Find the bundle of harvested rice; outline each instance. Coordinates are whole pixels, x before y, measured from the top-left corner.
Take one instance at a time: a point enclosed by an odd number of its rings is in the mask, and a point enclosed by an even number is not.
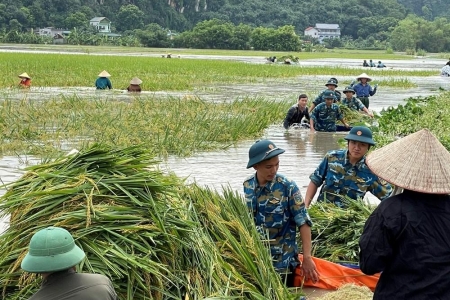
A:
[[[364,286],[359,286],[352,284],[345,284],[340,287],[337,291],[331,292],[317,299],[320,300],[369,300],[373,299],[373,293],[368,287]]]
[[[73,235],[78,245],[86,252],[87,258],[80,266],[80,271],[104,274],[111,278],[120,299],[200,299],[217,297],[221,299],[233,298],[258,299],[295,299],[296,295],[291,294],[284,286],[272,267],[269,253],[261,242],[240,196],[229,191],[223,197],[212,191],[193,186],[187,187],[177,178],[160,172],[152,155],[140,147],[117,149],[96,145],[91,148],[68,157],[61,157],[52,162],[27,168],[28,172],[18,181],[7,186],[8,191],[0,200],[0,217],[10,215],[10,226],[0,237],[0,282],[3,298],[12,300],[27,298],[39,288],[40,280],[35,274],[23,273],[20,264],[26,252],[31,236],[37,231],[48,226],[58,226],[68,229]]]
[[[333,204],[327,203],[316,203],[309,208],[309,213],[314,223],[312,228],[313,254],[316,257],[335,262],[343,261],[350,262],[359,262],[359,239],[361,235],[366,221],[376,207],[361,200],[354,200],[348,197],[344,199],[345,208],[341,208]]]

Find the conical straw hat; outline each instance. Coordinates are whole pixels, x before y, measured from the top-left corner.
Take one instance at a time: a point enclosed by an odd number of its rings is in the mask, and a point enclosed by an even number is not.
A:
[[[373,172],[381,178],[397,186],[414,191],[433,194],[450,194],[450,154],[446,149],[428,129],[423,129],[374,151],[367,156],[366,163]]]
[[[31,77],[25,72],[21,74],[17,77],[22,78],[26,78],[31,79]]]
[[[142,84],[142,80],[138,79],[140,78],[134,77],[130,82],[130,84],[137,85],[138,85]]]
[[[363,73],[356,78],[358,80],[360,80],[362,78],[366,78],[368,82],[372,80],[366,73]]]
[[[111,75],[105,70],[104,70],[97,76],[102,77],[110,77]]]

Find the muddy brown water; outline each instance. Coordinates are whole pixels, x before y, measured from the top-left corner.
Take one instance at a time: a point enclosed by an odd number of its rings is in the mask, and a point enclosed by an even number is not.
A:
[[[187,158],[170,157],[161,164],[162,169],[172,171],[179,176],[186,178],[188,182],[196,182],[203,186],[209,186],[221,191],[225,185],[242,193],[242,181],[254,171],[246,168],[249,147],[255,142],[254,138],[241,142],[225,151],[202,152]],[[304,196],[309,180],[309,176],[317,166],[325,153],[330,150],[339,148],[338,140],[344,137],[346,133],[318,133],[312,134],[307,130],[284,130],[281,124],[274,124],[268,128],[260,138],[267,138],[286,151],[280,158],[280,167],[279,172],[296,181]],[[322,76],[302,76],[285,80],[268,80],[255,84],[218,85],[198,88],[194,91],[184,92],[143,92],[142,96],[151,95],[159,97],[180,97],[194,95],[209,101],[231,101],[237,98],[249,96],[253,97],[258,96],[275,99],[291,99],[294,105],[298,93],[307,92],[312,99],[317,93],[325,88],[324,84],[332,74],[326,74]],[[450,79],[437,76],[429,77],[407,77],[418,85],[416,88],[397,89],[380,86],[377,93],[370,101],[370,109],[378,112],[385,108],[403,103],[405,98],[436,94],[440,88],[450,90]],[[134,97],[121,90],[97,91],[92,87],[54,88],[32,87],[29,92],[12,89],[1,90],[4,99],[20,100],[25,98],[44,101],[52,96],[73,96],[129,101]],[[25,165],[39,163],[39,158],[22,156],[18,157],[6,156],[0,159],[0,179],[5,183],[13,182],[21,176]],[[438,74],[441,67],[445,64],[445,60],[430,60],[420,58],[410,61],[382,61],[390,67],[409,69],[435,69]],[[303,61],[299,64],[308,65],[335,65],[358,66],[361,62],[356,60],[323,59]],[[193,56],[187,58],[221,59],[237,60],[249,63],[263,63],[261,57],[251,57]],[[339,80],[341,89],[355,78],[341,76]],[[381,79],[383,75],[374,71],[370,73],[374,79]],[[375,197],[368,195],[369,202],[378,203]],[[0,225],[0,233],[7,225],[6,219]],[[368,71],[361,67],[363,73]],[[71,149],[68,142],[67,150]]]

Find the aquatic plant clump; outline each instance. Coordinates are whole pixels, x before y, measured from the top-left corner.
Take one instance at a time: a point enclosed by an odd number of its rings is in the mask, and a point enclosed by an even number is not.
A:
[[[450,92],[443,92],[436,96],[420,97],[410,98],[406,99],[406,104],[395,107],[390,107],[381,111],[381,117],[379,120],[379,128],[376,133],[377,147],[381,147],[397,139],[418,131],[424,128],[428,129],[436,136],[446,149],[450,151]]]
[[[240,196],[229,191],[223,197],[213,191],[193,186],[186,186],[176,177],[161,173],[157,168],[157,161],[143,148],[137,146],[119,149],[95,145],[89,149],[36,166],[29,167],[23,177],[7,186],[7,192],[0,200],[1,217],[10,215],[10,226],[0,237],[0,283],[3,299],[15,300],[29,297],[39,286],[40,280],[35,274],[25,273],[20,269],[20,264],[26,253],[31,236],[37,231],[48,226],[59,226],[71,231],[78,245],[87,253],[87,258],[80,266],[80,271],[100,273],[111,278],[120,299],[204,299],[210,297],[224,299],[293,299],[294,295],[285,288],[272,266],[269,252],[260,240]]]

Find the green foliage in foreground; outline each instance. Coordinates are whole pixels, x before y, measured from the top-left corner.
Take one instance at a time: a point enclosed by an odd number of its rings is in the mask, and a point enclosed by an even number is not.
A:
[[[376,137],[378,142],[377,146],[381,147],[393,141],[398,137],[402,137],[420,130],[427,127],[440,141],[450,152],[450,92],[446,92],[435,96],[412,98],[407,99],[406,105],[399,105],[396,108],[390,107],[382,111],[379,121],[379,131]]]
[[[4,101],[0,107],[0,153],[31,153],[42,155],[67,146],[79,149],[93,143],[101,143],[113,146],[123,147],[140,144],[144,145],[153,153],[160,156],[173,155],[185,156],[198,152],[225,148],[241,140],[257,137],[270,125],[283,119],[287,109],[293,103],[286,101],[267,100],[262,98],[248,98],[225,102],[213,103],[194,98],[176,98],[130,97],[129,102],[110,100],[83,99],[75,96],[71,97],[54,98],[43,101]]]
[[[37,231],[48,226],[59,226],[67,229],[73,234],[77,244],[87,253],[87,258],[80,266],[82,271],[100,273],[111,278],[121,300],[148,299],[204,299],[208,298],[227,299],[293,299],[298,298],[287,290],[272,266],[270,253],[261,241],[241,197],[228,189],[222,197],[216,192],[194,186],[186,187],[175,177],[163,174],[157,170],[157,164],[147,150],[139,147],[120,149],[96,145],[69,157],[61,157],[50,163],[30,167],[22,178],[6,187],[8,191],[0,200],[0,217],[11,216],[9,228],[0,237],[0,287],[3,293],[3,299],[13,300],[27,298],[38,289],[40,281],[35,274],[25,273],[20,269],[20,264],[26,253],[31,236]]]
[[[17,76],[23,72],[27,72],[32,78],[32,87],[47,86],[60,87],[75,86],[93,87],[98,74],[105,69],[112,75],[111,80],[114,88],[123,90],[128,86],[130,79],[136,76],[143,80],[143,90],[158,91],[191,90],[199,86],[210,86],[237,83],[247,83],[258,82],[273,78],[281,79],[298,77],[304,75],[313,75],[356,76],[361,73],[361,69],[355,68],[330,67],[326,66],[321,67],[275,64],[254,64],[221,60],[164,58],[156,57],[107,56],[48,54],[10,53],[0,53],[0,87],[16,86],[19,80]],[[427,76],[436,75],[437,71],[432,70],[410,71],[386,69],[388,70],[375,70],[369,75],[396,76]],[[299,59],[302,60],[302,54],[298,54]],[[265,58],[261,58],[262,63]]]

